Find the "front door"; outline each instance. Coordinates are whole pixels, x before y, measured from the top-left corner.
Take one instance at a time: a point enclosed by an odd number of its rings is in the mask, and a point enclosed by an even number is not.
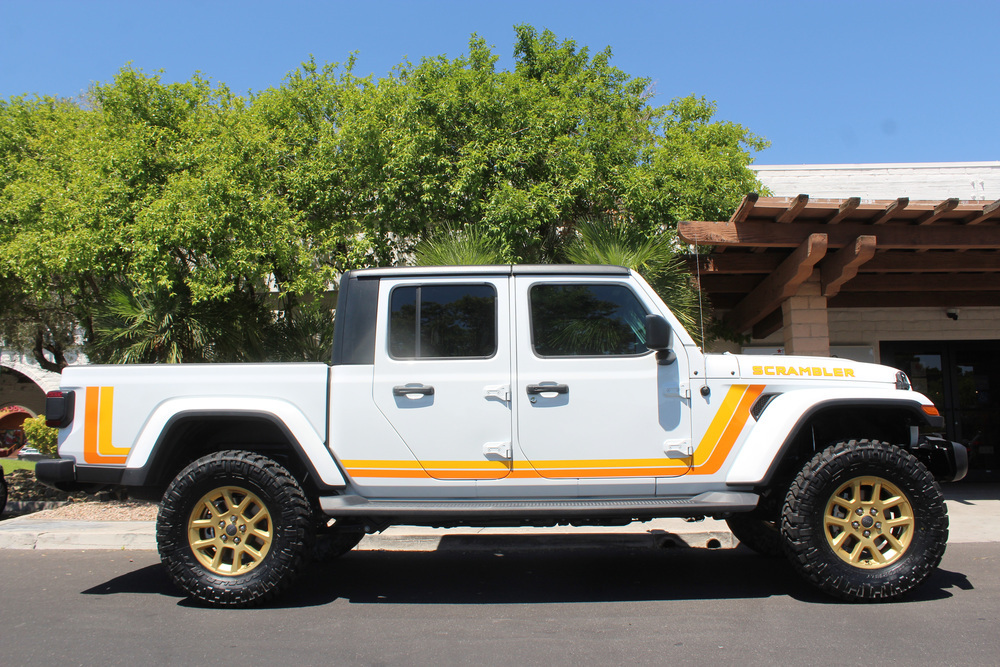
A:
[[[558,280],[518,275],[515,280],[517,366],[516,370],[517,441],[528,465],[540,477],[551,479],[577,479],[579,495],[655,494],[656,478],[681,475],[688,471],[690,459],[671,458],[689,449],[691,442],[690,399],[687,395],[688,363],[682,349],[671,365],[658,365],[654,354],[645,347],[645,317],[655,307],[629,283],[620,280],[583,277]]]
[[[379,313],[389,313],[389,318],[379,317],[375,340],[388,341],[386,348],[376,350],[373,389],[375,403],[414,456],[415,464],[429,477],[441,480],[484,480],[505,478],[511,470],[511,410],[508,396],[511,372],[508,276],[493,278],[459,278],[423,284],[417,279],[382,279],[379,291]]]

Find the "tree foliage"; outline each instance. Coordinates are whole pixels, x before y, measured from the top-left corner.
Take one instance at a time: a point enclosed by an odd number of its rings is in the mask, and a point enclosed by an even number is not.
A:
[[[65,363],[64,350],[82,335],[95,358],[113,361],[163,361],[315,358],[329,333],[330,308],[323,296],[346,268],[411,262],[416,245],[438,234],[480,239],[492,257],[511,262],[562,261],[582,222],[607,217],[632,234],[671,244],[678,219],[727,217],[743,193],[760,188],[748,166],[765,142],[738,124],[715,120],[714,104],[689,96],[660,107],[650,104],[650,82],[614,68],[609,48],[597,53],[524,25],[515,27],[514,69],[499,71],[493,49],[473,34],[467,55],[403,62],[382,79],[355,77],[352,65],[305,63],[276,87],[243,96],[200,76],[174,84],[127,66],[80,101],[18,97],[0,102],[0,335],[56,369]]]

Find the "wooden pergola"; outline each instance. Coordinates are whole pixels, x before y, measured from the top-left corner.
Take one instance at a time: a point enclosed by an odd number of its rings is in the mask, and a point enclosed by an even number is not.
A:
[[[1000,202],[946,200],[942,201],[836,199],[811,199],[805,194],[794,197],[762,197],[746,195],[729,221],[685,221],[678,226],[682,240],[712,250],[690,260],[692,273],[700,276],[701,285],[732,330],[763,338],[785,327],[786,348],[820,354],[823,346],[793,344],[808,324],[815,335],[819,327],[826,328],[826,308],[897,307],[932,306],[946,308],[1000,305]]]

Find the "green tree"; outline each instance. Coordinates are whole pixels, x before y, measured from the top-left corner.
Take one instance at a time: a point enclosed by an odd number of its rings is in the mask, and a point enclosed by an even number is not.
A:
[[[91,128],[91,118],[77,105],[69,101],[44,98],[29,100],[22,97],[0,102],[0,314],[0,335],[8,344],[32,352],[41,365],[48,370],[59,370],[65,363],[64,352],[73,344],[79,304],[93,295],[85,277],[93,255],[93,236],[76,228],[80,220],[79,203],[82,176],[87,170],[87,160],[80,147]]]
[[[420,242],[440,234],[487,250],[477,261],[566,262],[567,247],[585,221],[607,217],[643,238],[670,246],[678,219],[727,216],[743,194],[760,188],[748,166],[765,142],[738,124],[715,120],[715,106],[701,98],[685,97],[665,106],[652,106],[648,79],[632,77],[612,65],[609,48],[597,53],[526,25],[515,27],[514,69],[498,70],[494,51],[473,34],[467,55],[402,63],[382,79],[354,77],[352,65],[305,63],[276,87],[242,96],[199,76],[175,85],[128,67],[78,101],[16,98],[0,102],[0,334],[56,369],[65,363],[62,352],[82,332],[95,358],[114,360],[216,360],[315,357],[331,326],[325,295],[346,268],[407,263]]]
[[[452,232],[472,224],[498,243],[506,261],[548,261],[559,258],[565,233],[582,220],[608,215],[628,221],[649,236],[672,232],[678,219],[726,216],[744,193],[761,188],[748,164],[767,143],[738,124],[714,120],[715,106],[701,98],[687,97],[661,107],[649,105],[649,80],[631,77],[612,65],[610,48],[593,55],[587,49],[524,25],[516,27],[515,70],[495,71],[496,57],[481,39],[472,36],[467,57],[426,59],[418,65],[407,63],[348,102],[342,133],[345,162],[354,166],[343,174],[361,202],[359,221],[379,263],[392,263],[408,253],[413,242],[443,227]]]

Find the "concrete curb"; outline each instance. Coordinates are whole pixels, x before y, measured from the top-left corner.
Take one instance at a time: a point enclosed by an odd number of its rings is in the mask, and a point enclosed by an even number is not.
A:
[[[53,509],[67,505],[70,501],[8,501],[4,512],[11,514],[27,514],[46,510]]]
[[[366,536],[356,549],[362,551],[528,551],[550,549],[599,549],[611,546],[642,549],[697,548],[733,548],[738,542],[727,529],[724,521],[685,522],[681,519],[661,519],[656,521],[617,527],[494,528],[465,528],[439,529],[405,526],[392,527],[382,533]],[[28,515],[0,521],[0,549],[70,549],[155,550],[155,521],[73,521],[35,518]]]
[[[366,536],[356,549],[363,551],[526,551],[548,549],[599,549],[611,546],[631,548],[731,548],[738,544],[723,521],[708,519],[698,522],[687,522],[682,519],[659,519],[649,522],[610,527],[597,526],[541,528],[462,528],[440,529],[396,525],[379,534]],[[155,550],[155,521],[75,521],[52,519],[36,519],[31,514],[0,521],[0,549],[70,549]],[[949,542],[1000,542],[1000,487],[993,485],[946,486],[947,503],[951,525]]]
[[[36,520],[29,515],[3,521],[0,525],[0,548],[17,549],[53,549],[152,550],[156,549],[154,522],[125,521],[121,522],[101,521],[76,521]]]

